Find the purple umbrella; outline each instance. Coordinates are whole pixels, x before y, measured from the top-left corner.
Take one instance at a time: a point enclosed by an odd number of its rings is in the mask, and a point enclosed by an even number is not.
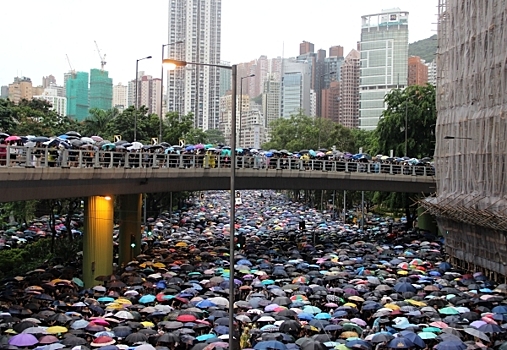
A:
[[[271,305],[267,305],[264,310],[266,312],[271,312],[280,307],[278,304],[269,304]]]
[[[9,344],[14,346],[21,347],[25,347],[32,346],[38,343],[37,339],[34,335],[26,333],[22,333],[14,336],[9,340]]]

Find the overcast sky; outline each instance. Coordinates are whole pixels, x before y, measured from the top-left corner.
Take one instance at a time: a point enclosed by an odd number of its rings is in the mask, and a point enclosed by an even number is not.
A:
[[[156,77],[160,76],[161,45],[167,43],[168,31],[167,26],[168,0],[123,1],[119,0],[16,0],[3,2],[0,14],[0,28],[2,35],[0,50],[0,85],[9,85],[15,76],[26,76],[31,78],[34,85],[41,85],[42,76],[53,74],[59,84],[63,84],[63,73],[70,69],[65,56],[67,53],[75,70],[88,71],[92,68],[100,68],[100,60],[94,44],[96,39],[102,53],[106,55],[106,69],[115,84],[135,78],[135,67],[136,59],[151,55],[152,59],[139,62],[139,69]],[[250,61],[264,54],[270,58],[280,56],[293,57],[299,54],[299,43],[305,40],[314,43],[316,50],[321,48],[327,50],[332,45],[342,45],[346,55],[360,38],[361,15],[377,13],[383,9],[397,7],[410,12],[409,19],[409,42],[426,38],[436,33],[437,0],[239,0],[222,0],[222,60],[237,63]]]

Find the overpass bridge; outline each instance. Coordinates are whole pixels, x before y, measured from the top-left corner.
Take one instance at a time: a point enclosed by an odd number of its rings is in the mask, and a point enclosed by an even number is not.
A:
[[[94,196],[92,195],[121,195],[145,193],[229,189],[231,172],[229,158],[218,156],[211,160],[205,156],[149,153],[134,153],[99,151],[92,153],[85,150],[62,150],[57,159],[52,159],[47,149],[43,149],[44,153],[36,157],[33,148],[18,147],[16,158],[0,161],[0,202],[39,199],[51,199]],[[428,193],[435,192],[434,168],[427,166],[420,166],[356,162],[340,160],[312,160],[306,161],[288,158],[271,159],[268,163],[255,157],[237,156],[235,173],[235,189],[274,189],[347,190]]]
[[[85,231],[83,245],[83,280],[86,286],[94,286],[96,276],[112,274],[113,251],[114,201],[107,199],[111,196],[116,196],[120,206],[119,263],[127,263],[140,253],[142,193],[229,189],[232,172],[229,157],[154,153],[142,152],[138,153],[80,150],[50,150],[46,148],[40,150],[24,147],[8,147],[8,159],[0,158],[0,202],[25,200],[85,197]],[[259,157],[236,156],[235,189],[308,189],[381,191],[423,193],[428,194],[435,191],[434,168],[427,166],[384,164],[369,162],[363,163],[340,160],[304,160],[287,158],[277,158],[263,159]]]

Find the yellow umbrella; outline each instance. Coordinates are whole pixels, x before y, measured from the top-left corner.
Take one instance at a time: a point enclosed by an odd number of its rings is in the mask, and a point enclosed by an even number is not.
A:
[[[112,304],[107,305],[106,310],[119,310],[123,309],[123,304],[114,303],[110,303]]]
[[[51,326],[46,329],[46,333],[51,334],[56,334],[69,332],[67,331],[69,330],[65,327],[61,326]]]
[[[357,308],[357,305],[353,303],[347,302],[349,303],[345,303],[344,306],[348,306],[353,308]]]
[[[120,298],[116,300],[115,303],[126,305],[132,305],[132,302],[130,300],[122,298]]]
[[[144,322],[140,322],[144,327],[148,328],[155,327],[154,323],[147,321],[142,321]]]
[[[187,243],[183,242],[178,242],[174,245],[177,247],[187,247],[188,245]]]
[[[165,268],[166,266],[166,265],[160,262],[156,262],[158,263],[154,263],[153,266],[153,267],[160,268]]]
[[[396,273],[399,275],[408,275],[408,271],[401,270]]]
[[[408,303],[414,306],[419,307],[423,307],[427,306],[427,304],[423,302],[418,301],[410,299],[406,299],[408,300],[404,300]]]
[[[389,304],[385,304],[384,307],[392,310],[400,310],[400,306],[394,304],[388,303]]]
[[[354,337],[358,337],[358,333],[351,331],[345,331],[347,332],[342,332],[340,336],[340,338],[345,339]]]
[[[362,298],[358,296],[351,296],[347,298],[350,300],[359,302],[363,302],[366,301]]]

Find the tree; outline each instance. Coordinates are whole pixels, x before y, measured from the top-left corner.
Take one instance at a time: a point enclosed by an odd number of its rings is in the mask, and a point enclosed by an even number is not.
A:
[[[435,94],[435,87],[429,84],[422,86],[415,85],[407,87],[403,90],[397,89],[391,91],[385,98],[387,106],[375,131],[375,135],[377,146],[377,152],[383,154],[389,154],[390,149],[394,150],[395,155],[405,155],[405,132],[407,133],[407,156],[419,158],[432,156],[434,152],[435,140],[436,111]],[[408,126],[406,132],[405,129],[406,125]]]
[[[195,128],[190,129],[184,136],[185,141],[188,145],[189,144],[208,143],[208,137],[206,133],[203,130]]]
[[[15,125],[15,115],[13,107],[16,106],[8,99],[0,99],[0,132],[4,132],[11,133]]]
[[[117,108],[113,108],[108,110],[104,110],[96,108],[89,109],[89,116],[83,121],[81,126],[82,134],[90,136],[95,135],[101,135],[105,138],[110,138],[114,135],[106,135],[109,125],[114,121],[116,116],[121,115]]]
[[[375,155],[378,148],[374,130],[355,129],[351,129],[351,133],[354,144],[352,153],[357,152],[361,147],[363,150],[363,152],[371,155]]]
[[[331,120],[323,118],[314,118],[306,116],[300,111],[297,115],[293,115],[289,118],[279,118],[272,122],[271,126],[272,130],[271,135],[271,141],[263,145],[263,149],[286,149],[290,151],[296,152],[302,149],[314,149],[323,148],[330,149],[334,146],[337,150],[344,151],[353,151],[354,143],[353,137],[351,129],[346,128],[340,124],[336,123]]]
[[[193,115],[192,113],[182,116],[180,116],[178,112],[171,112],[166,114],[164,121],[165,128],[163,130],[164,140],[172,145],[176,145],[179,144],[179,140],[183,138],[193,127]]]
[[[148,110],[144,105],[137,109],[133,106],[130,106],[122,112],[118,117],[108,123],[107,131],[109,136],[117,135],[121,135],[123,140],[134,141],[134,134],[136,134],[136,140],[145,140],[149,137],[146,132],[147,125],[149,121]]]
[[[11,133],[21,135],[54,136],[62,134],[78,126],[76,122],[69,118],[60,116],[57,112],[51,109],[52,105],[48,102],[44,100],[38,99],[27,100],[23,99],[18,104],[12,106],[14,116],[16,123],[11,129]]]
[[[207,136],[207,143],[210,143],[216,145],[225,143],[225,138],[221,130],[217,129],[209,129],[204,132]]]

